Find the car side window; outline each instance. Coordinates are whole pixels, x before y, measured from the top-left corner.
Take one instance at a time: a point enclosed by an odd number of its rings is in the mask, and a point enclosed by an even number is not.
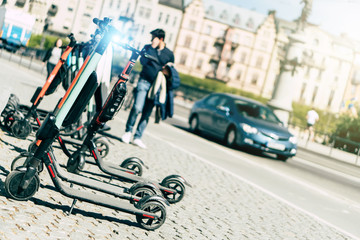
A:
[[[220,97],[216,95],[217,96],[212,96],[207,99],[206,101],[206,105],[213,107],[215,107],[219,104],[216,104],[220,101],[219,100]]]

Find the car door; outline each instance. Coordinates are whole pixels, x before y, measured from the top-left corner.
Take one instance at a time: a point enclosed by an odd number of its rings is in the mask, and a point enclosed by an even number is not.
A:
[[[213,113],[216,109],[216,103],[218,102],[219,96],[220,95],[211,95],[204,101],[204,105],[201,110],[201,114],[199,111],[199,122],[203,130],[207,130],[207,132],[212,133],[212,119]]]
[[[230,121],[230,113],[231,115],[230,106],[230,100],[227,96],[223,96],[219,98],[218,98],[215,104],[216,104],[215,109],[213,112],[212,117],[212,128],[215,134],[221,137],[224,136]]]

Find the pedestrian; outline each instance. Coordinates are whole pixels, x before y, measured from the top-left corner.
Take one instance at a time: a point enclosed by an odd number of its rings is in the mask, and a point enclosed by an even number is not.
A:
[[[138,115],[141,113],[141,117],[135,132],[132,143],[142,148],[146,148],[146,146],[141,139],[146,127],[154,105],[154,101],[146,101],[149,89],[155,81],[159,73],[167,63],[174,63],[174,53],[166,47],[165,41],[165,32],[161,29],[156,29],[150,32],[151,36],[151,43],[144,46],[142,50],[142,55],[139,62],[142,64],[142,70],[140,73],[140,78],[138,82],[133,105],[128,117],[126,124],[125,132],[121,138],[124,143],[129,143],[131,139],[134,126]],[[144,57],[145,53],[148,57]]]
[[[47,50],[47,51],[43,59],[44,64],[46,62],[47,72],[47,79],[58,62],[61,56],[62,52],[62,48],[61,48],[63,43],[61,39],[59,37],[55,42],[53,47]]]
[[[315,123],[319,120],[319,116],[317,112],[316,112],[314,108],[312,108],[312,109],[308,111],[306,116],[307,122],[307,129],[309,132],[309,138],[312,142],[314,139],[314,127]]]

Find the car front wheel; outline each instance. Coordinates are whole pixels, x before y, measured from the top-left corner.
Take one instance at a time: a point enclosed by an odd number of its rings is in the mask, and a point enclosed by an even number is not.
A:
[[[226,133],[225,138],[225,144],[230,147],[234,147],[236,144],[236,140],[237,136],[236,129],[233,127],[231,127],[231,129],[230,127]]]
[[[198,133],[199,131],[199,120],[198,115],[197,117],[196,115],[192,117],[190,121],[190,131],[194,133]]]

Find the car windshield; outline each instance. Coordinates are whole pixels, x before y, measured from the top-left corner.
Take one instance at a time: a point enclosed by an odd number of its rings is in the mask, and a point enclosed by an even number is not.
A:
[[[236,109],[241,115],[257,119],[261,119],[267,121],[280,124],[279,123],[281,122],[279,120],[272,111],[268,108],[254,103],[248,102],[241,100],[235,100],[235,103]]]

